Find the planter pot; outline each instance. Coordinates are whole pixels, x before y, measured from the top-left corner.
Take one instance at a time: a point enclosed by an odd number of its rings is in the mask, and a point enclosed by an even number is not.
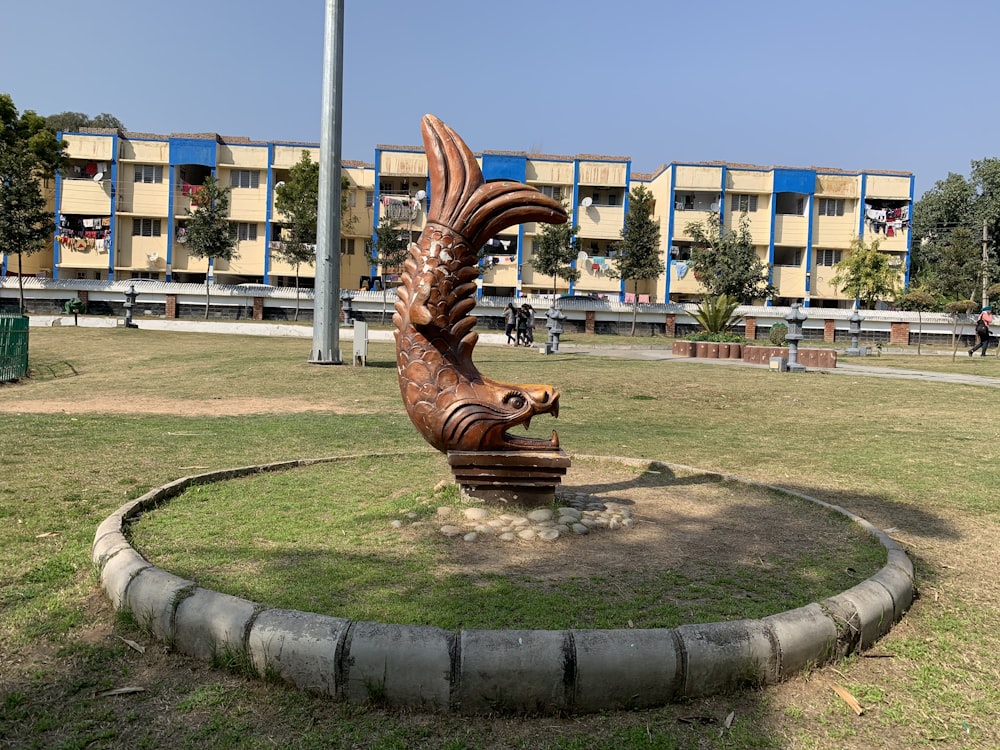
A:
[[[708,342],[696,342],[695,351],[695,356],[697,357],[704,358],[708,356]]]
[[[711,358],[717,358],[720,356],[719,353],[720,345],[717,343],[709,342],[707,345],[706,357]]]
[[[731,344],[727,343],[718,343],[718,358],[722,359],[726,359],[730,357],[730,350]]]
[[[672,353],[677,356],[690,357],[695,356],[695,343],[691,341],[675,341],[672,346]]]
[[[737,343],[733,343],[729,345],[729,358],[734,359],[742,359],[742,344]]]

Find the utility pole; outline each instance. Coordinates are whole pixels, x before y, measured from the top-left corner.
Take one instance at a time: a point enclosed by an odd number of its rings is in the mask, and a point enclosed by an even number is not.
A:
[[[987,220],[984,219],[983,225],[982,244],[982,307],[986,307],[989,303],[987,290],[989,285],[988,280],[988,227]]]
[[[341,225],[341,158],[344,0],[326,0],[323,66],[321,140],[320,147],[316,266],[314,302],[313,341],[309,362],[315,364],[342,364],[339,342],[340,233]]]

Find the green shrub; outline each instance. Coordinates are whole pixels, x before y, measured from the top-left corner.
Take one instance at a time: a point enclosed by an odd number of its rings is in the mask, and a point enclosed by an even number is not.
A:
[[[770,343],[775,346],[784,346],[786,343],[787,325],[783,323],[776,323],[771,326],[769,330],[768,337]]]
[[[694,333],[684,336],[684,340],[693,341],[705,341],[723,343],[742,343],[746,341],[744,337],[737,334],[728,332],[712,333],[704,331],[699,331]]]

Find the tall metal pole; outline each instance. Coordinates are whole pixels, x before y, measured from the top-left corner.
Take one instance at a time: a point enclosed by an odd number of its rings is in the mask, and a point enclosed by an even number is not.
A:
[[[339,343],[340,232],[341,226],[341,143],[342,121],[343,43],[343,25],[344,15],[343,0],[326,0],[323,70],[322,114],[319,171],[319,183],[313,341],[309,362],[317,364],[342,364]]]

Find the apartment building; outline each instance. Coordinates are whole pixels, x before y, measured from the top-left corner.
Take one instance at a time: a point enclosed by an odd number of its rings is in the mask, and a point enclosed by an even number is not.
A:
[[[571,284],[537,273],[532,265],[533,246],[543,227],[529,223],[506,229],[485,250],[479,293],[506,297],[555,291],[630,300],[633,288],[611,274],[632,188],[642,185],[653,193],[665,270],[659,278],[641,282],[637,299],[652,302],[696,300],[705,290],[689,268],[692,244],[689,226],[716,218],[727,232],[736,226],[745,211],[757,251],[777,292],[771,305],[800,301],[809,306],[845,307],[852,303],[830,283],[837,263],[850,251],[852,240],[877,241],[905,281],[908,277],[914,181],[911,173],[761,166],[718,162],[670,163],[649,174],[633,173],[630,157],[586,154],[567,156],[485,150],[477,155],[485,179],[521,181],[566,204],[577,233],[579,280]],[[238,257],[211,268],[212,281],[223,284],[262,283],[285,287],[294,283],[295,270],[274,254],[282,240],[282,218],[275,209],[275,189],[306,150],[318,162],[317,144],[262,142],[212,133],[158,135],[92,129],[62,135],[69,145],[70,167],[54,181],[53,207],[59,223],[51,252],[33,255],[24,272],[63,278],[115,279],[144,278],[202,283],[209,273],[207,261],[191,257],[185,247],[185,225],[192,193],[210,174],[230,190],[232,231],[239,241]],[[364,251],[382,217],[388,217],[401,234],[415,240],[423,228],[430,189],[426,153],[418,146],[377,145],[373,163],[343,161],[343,172],[350,181],[341,245],[341,283],[345,288],[376,289],[397,283],[400,269],[368,265]],[[299,268],[302,286],[312,285],[313,267]]]
[[[25,271],[61,279],[151,279],[182,282],[204,282],[209,274],[216,284],[261,283],[286,286],[294,284],[295,270],[273,253],[283,240],[283,217],[275,209],[275,190],[306,150],[317,162],[319,145],[278,142],[259,142],[211,133],[162,135],[89,128],[83,132],[59,134],[68,143],[69,166],[54,180],[53,203],[57,226],[51,253],[38,253],[29,257],[33,267]],[[186,226],[193,193],[212,175],[222,186],[230,188],[231,231],[238,241],[237,255],[230,261],[218,260],[210,270],[207,259],[197,259],[186,250]],[[372,226],[373,172],[370,164],[345,160],[341,169],[350,182],[341,243],[342,271],[360,275],[367,268],[363,247]],[[315,269],[299,268],[302,284],[311,287]]]
[[[910,220],[914,197],[914,177],[908,172],[857,172],[820,168],[793,168],[707,162],[703,163],[672,163],[641,179],[658,200],[662,246],[668,249],[665,278],[660,280],[663,298],[678,301],[696,300],[704,291],[698,279],[689,271],[692,243],[689,227],[717,215],[725,231],[735,229],[745,211],[758,256],[769,266],[769,280],[778,291],[771,304],[789,304],[798,300],[809,306],[839,307],[852,303],[831,283],[835,267],[850,250],[852,241],[860,237],[868,246],[877,240],[880,251],[890,254],[890,265],[899,269],[901,282],[908,282],[911,241]]]

